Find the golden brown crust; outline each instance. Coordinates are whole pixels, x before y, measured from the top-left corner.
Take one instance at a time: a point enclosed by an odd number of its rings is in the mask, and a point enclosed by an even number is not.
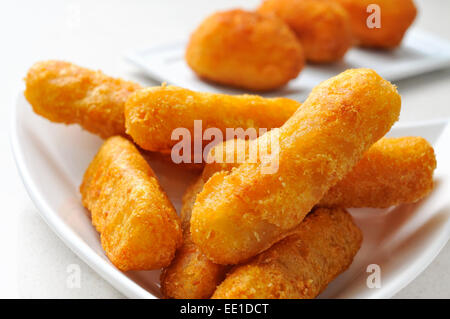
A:
[[[188,64],[199,76],[218,83],[251,90],[260,91],[275,89],[284,85],[290,80],[297,77],[304,65],[303,49],[293,32],[282,21],[275,17],[262,15],[256,12],[251,12],[240,10],[231,10],[216,13],[206,18],[193,33],[188,44],[185,57]]]
[[[176,163],[174,162],[170,153],[162,152],[157,152],[147,151],[141,148],[140,147],[140,151],[148,161],[150,159],[155,159],[159,161],[165,162],[185,170],[188,170],[194,172],[201,172],[204,168],[204,162],[200,163],[194,163],[192,160],[191,163],[186,163],[182,162],[180,163]]]
[[[184,194],[182,199],[181,218],[181,222],[183,233],[190,233],[190,222],[192,211],[193,206],[195,202],[197,195],[203,188],[204,183],[202,178],[200,177],[189,186]]]
[[[216,145],[209,151],[208,156],[208,162],[205,166],[202,172],[202,177],[204,184],[208,181],[211,176],[217,172],[224,171],[231,171],[235,167],[237,167],[244,162],[249,158],[249,145],[250,141],[241,139],[236,139],[232,140],[227,140]],[[264,134],[272,134],[268,132]]]
[[[400,45],[406,32],[414,21],[417,15],[417,8],[412,0],[398,0],[394,1],[390,0],[337,0],[348,12],[350,17],[352,27],[352,31],[356,39],[361,46],[389,49],[394,48]],[[380,6],[381,22],[381,28],[368,28],[367,21],[370,15],[367,11],[368,6],[372,4],[376,4]]]
[[[35,112],[51,121],[68,124],[78,124],[88,131],[104,138],[112,136],[125,134],[124,115],[124,106],[129,94],[140,88],[140,84],[106,76],[100,71],[95,71],[80,67],[68,62],[58,61],[45,61],[34,64],[29,70],[25,80],[26,84],[25,96]]]
[[[217,299],[312,299],[319,295],[331,281],[350,266],[361,245],[362,239],[362,233],[354,223],[351,216],[344,209],[317,209],[312,213],[295,229],[294,234],[279,242],[247,263],[236,267],[228,274],[226,279],[219,285],[212,298]]]
[[[198,180],[189,187],[183,197],[183,202],[181,215],[184,241],[182,247],[178,249],[175,257],[170,266],[164,269],[161,275],[161,290],[165,297],[180,299],[202,299],[210,297],[218,285],[224,278],[228,267],[221,265],[215,264],[208,259],[201,252],[197,246],[193,243],[190,235],[189,226],[192,208],[196,197],[203,187],[203,182],[202,178],[198,178]]]
[[[237,264],[267,249],[276,242],[285,237],[288,231],[299,224],[314,205],[318,203],[328,190],[344,177],[362,157],[372,144],[385,135],[400,115],[401,99],[395,87],[372,70],[366,69],[355,69],[346,71],[322,83],[315,88],[302,106],[280,129],[278,164],[278,170],[272,174],[263,174],[264,165],[259,161],[255,163],[246,162],[230,172],[220,172],[215,174],[206,182],[202,191],[197,197],[192,213],[191,230],[193,240],[207,257],[219,264]]]
[[[318,206],[329,207],[365,207],[384,208],[400,204],[416,202],[430,193],[433,188],[433,174],[436,167],[436,160],[433,148],[426,140],[420,137],[405,137],[403,138],[385,138],[374,144],[350,173],[335,186],[331,188],[320,202]]]
[[[349,17],[346,11],[338,4],[334,2],[325,0],[265,0],[257,11],[267,14],[275,14],[288,24],[295,33],[302,44],[305,52],[306,59],[311,62],[318,63],[326,63],[340,60],[351,47],[353,42]]]
[[[401,138],[382,138],[369,149],[358,163],[346,176],[327,192],[318,205],[324,207],[359,208],[363,207],[384,208],[401,204],[413,203],[418,201],[430,193],[433,188],[433,174],[436,167],[436,160],[433,148],[426,140],[420,137],[405,137]],[[216,152],[218,148],[223,148],[221,163],[214,162],[206,165],[202,174],[204,183],[215,173],[221,171],[230,171],[241,164],[234,162],[226,162],[226,156],[234,155],[236,159],[236,151],[240,149],[231,145],[229,140],[212,148],[210,154],[211,159],[216,158]],[[248,158],[248,141],[238,140],[239,145],[244,145],[242,149]]]
[[[106,140],[86,171],[80,189],[83,205],[91,212],[92,222],[101,235],[101,242],[107,256],[116,267],[123,271],[132,270],[145,270],[156,269],[169,265],[177,248],[181,245],[182,237],[180,222],[175,210],[161,187],[151,168],[131,142],[122,137],[113,137]]]
[[[164,269],[161,275],[161,291],[166,298],[185,299],[203,299],[210,298],[217,286],[225,277],[228,267],[226,266],[215,264],[206,257],[192,241],[189,235],[185,236],[183,245],[178,249],[174,259],[169,267]]]
[[[270,129],[281,126],[295,111],[301,104],[296,101],[285,98],[265,98],[254,95],[241,95],[235,96],[222,94],[200,93],[174,86],[163,86],[142,89],[131,95],[126,103],[125,114],[127,132],[139,146],[146,150],[170,153],[173,146],[179,142],[171,139],[172,134],[176,128],[188,129],[193,140],[194,134],[194,120],[201,120],[203,130],[210,128],[216,128],[220,130],[225,138],[227,128],[255,128],[258,132],[260,128]]]

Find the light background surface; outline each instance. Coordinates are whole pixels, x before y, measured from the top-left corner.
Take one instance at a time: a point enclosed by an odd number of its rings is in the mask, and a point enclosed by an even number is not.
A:
[[[0,51],[0,173],[0,192],[2,205],[0,211],[0,297],[51,298],[123,298],[123,296],[100,277],[66,247],[40,218],[36,209],[26,193],[15,167],[9,144],[9,129],[14,96],[23,88],[23,79],[27,70],[34,62],[44,59],[62,59],[149,85],[155,84],[122,59],[123,53],[129,49],[155,45],[185,38],[205,16],[219,9],[237,7],[254,8],[260,1],[248,0],[170,0],[166,1],[146,0],[121,1],[117,0],[86,1],[63,1],[59,0],[31,1],[20,0],[0,3],[0,25],[2,44]],[[450,117],[450,69],[396,82],[403,97],[402,122]],[[439,256],[418,278],[396,295],[396,298],[450,298],[450,244],[447,244]],[[415,25],[450,41],[450,0],[416,0],[420,13]],[[81,288],[67,288],[68,267],[73,264],[79,265],[81,270]]]

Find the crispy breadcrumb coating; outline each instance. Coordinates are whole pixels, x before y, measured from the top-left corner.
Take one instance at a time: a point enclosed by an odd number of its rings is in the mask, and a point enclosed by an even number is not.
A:
[[[216,173],[222,171],[229,171],[243,163],[242,159],[246,160],[250,157],[249,150],[249,143],[253,143],[249,140],[237,139],[232,140],[227,140],[220,143],[211,148],[208,154],[208,162],[205,166],[202,172],[202,179],[205,184],[211,176]],[[272,131],[270,131],[264,134],[270,135]]]
[[[165,194],[151,168],[133,144],[123,137],[112,137],[106,140],[91,163],[84,176],[80,189],[83,205],[91,212],[92,222],[101,236],[101,243],[108,257],[115,266],[121,270],[147,270],[156,269],[169,265],[177,248],[182,244],[182,233],[178,216],[174,208]]]
[[[161,275],[161,290],[165,297],[169,298],[184,299],[202,299],[209,298],[213,293],[219,283],[223,280],[228,269],[226,266],[215,264],[206,257],[192,241],[189,230],[192,207],[196,197],[203,187],[203,181],[200,177],[196,182],[189,187],[183,197],[183,204],[181,214],[184,241],[182,246],[177,251],[175,257],[170,266],[164,269]]]
[[[267,16],[257,13],[237,9],[228,11],[218,12],[206,18],[193,33],[187,47],[185,56],[187,63],[198,76],[217,83],[257,91],[271,90],[283,86],[290,80],[296,78],[304,66],[304,56],[302,47],[295,35],[285,23],[274,16]]]
[[[267,14],[274,14],[287,23],[296,34],[304,49],[306,58],[309,62],[320,63],[325,63],[334,62],[340,60],[351,47],[353,43],[353,39],[351,30],[350,19],[346,11],[339,4],[332,1],[322,0],[265,0],[257,11]]]
[[[199,177],[187,188],[184,194],[182,199],[181,218],[181,225],[184,233],[190,233],[190,221],[192,213],[192,209],[196,199],[197,194],[203,189],[204,184],[203,179]]]
[[[362,208],[362,207],[385,208],[401,204],[414,203],[428,195],[433,188],[433,174],[436,167],[436,160],[433,148],[423,137],[403,137],[401,138],[383,138],[376,143],[366,152],[361,160],[346,176],[327,192],[318,205],[324,207]],[[209,155],[213,161],[218,154],[222,155],[217,162],[208,163],[203,170],[202,176],[204,183],[215,173],[219,171],[231,171],[233,167],[240,166],[237,162],[226,162],[226,157],[230,154],[236,158],[236,153],[239,149],[227,141],[212,148]],[[248,141],[238,140],[239,145],[243,145],[243,149],[248,157]],[[219,148],[223,148],[222,152],[218,152]]]
[[[225,138],[227,128],[255,128],[259,133],[259,128],[265,128],[269,129],[281,126],[296,110],[300,106],[299,102],[286,98],[265,98],[254,95],[239,95],[235,96],[222,94],[200,93],[174,86],[161,86],[139,90],[132,94],[126,102],[125,115],[127,132],[139,146],[146,150],[170,153],[172,147],[179,142],[171,139],[172,134],[176,128],[188,129],[193,141],[194,133],[194,120],[201,120],[203,129],[216,128],[220,130]]]
[[[316,210],[307,216],[303,222],[295,229],[293,234],[281,241],[243,265],[238,265],[228,274],[226,279],[219,285],[212,298],[217,299],[311,299],[317,297],[328,285],[333,280],[350,266],[362,243],[362,233],[353,221],[351,216],[343,209],[322,209]]]
[[[331,188],[320,202],[318,206],[329,207],[343,207],[350,208],[365,207],[384,208],[396,205],[416,202],[429,194],[433,188],[433,174],[436,167],[436,160],[433,148],[426,140],[420,137],[404,137],[402,138],[384,138],[373,145],[351,172],[335,186]]]
[[[386,134],[400,114],[401,99],[395,87],[371,69],[351,69],[316,86],[306,101],[286,123],[280,128],[279,153],[272,157],[274,162],[278,158],[278,168],[274,173],[264,174],[265,163],[258,161],[254,163],[246,162],[229,172],[220,172],[213,175],[205,184],[202,192],[198,194],[192,213],[191,224],[191,233],[194,241],[205,255],[215,263],[224,264],[237,264],[267,249],[272,245],[286,236],[289,231],[300,223],[308,212],[317,204],[327,191],[346,175],[359,161],[370,146]]]
[[[414,21],[417,15],[417,8],[412,0],[336,0],[348,11],[352,27],[352,31],[356,39],[361,46],[385,49],[391,49],[400,45],[406,32]],[[371,18],[373,11],[368,12],[369,5],[378,5],[380,9],[380,28],[369,28],[367,22],[373,22]]]
[[[80,67],[71,63],[60,61],[42,61],[34,64],[29,70],[25,79],[26,85],[25,96],[35,112],[53,122],[69,124],[78,124],[89,132],[96,134],[103,138],[125,134],[124,115],[124,104],[130,94],[141,87],[139,84],[108,76],[99,71],[95,71]]]

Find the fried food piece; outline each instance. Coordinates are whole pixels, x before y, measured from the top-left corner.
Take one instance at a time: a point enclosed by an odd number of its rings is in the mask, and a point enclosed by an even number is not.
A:
[[[204,163],[193,163],[195,162],[187,163],[182,162],[180,163],[174,163],[173,158],[172,160],[171,154],[158,152],[153,152],[140,149],[141,154],[143,154],[145,159],[148,161],[155,160],[162,162],[168,163],[172,166],[178,167],[184,170],[195,172],[202,172],[204,168]]]
[[[206,182],[202,191],[197,197],[192,213],[191,232],[194,241],[205,255],[215,263],[224,264],[237,264],[265,250],[286,236],[324,196],[326,192],[347,174],[359,161],[370,146],[386,134],[398,118],[401,105],[401,99],[395,87],[371,69],[353,69],[344,72],[322,83],[315,88],[302,106],[279,130],[279,152],[274,152],[269,167],[275,162],[277,170],[266,171],[267,162],[259,160],[255,163],[246,162],[229,172],[220,172],[215,174]]]
[[[402,138],[385,138],[374,144],[350,173],[335,186],[331,188],[318,205],[325,207],[365,207],[384,208],[400,204],[413,203],[423,198],[430,193],[433,188],[433,173],[436,167],[436,160],[433,148],[426,140],[420,137],[406,137]]]
[[[302,47],[295,35],[284,22],[273,16],[267,16],[254,12],[239,10],[231,10],[216,13],[208,17],[192,34],[186,50],[185,58],[189,66],[198,76],[217,83],[257,91],[271,90],[283,86],[290,80],[296,78],[304,66],[304,57]]]
[[[86,130],[103,138],[125,134],[124,113],[125,102],[130,94],[141,87],[139,84],[107,76],[100,71],[89,70],[67,62],[57,61],[43,61],[35,64],[31,67],[25,79],[26,85],[25,96],[35,112],[53,122],[69,124],[78,124]]]
[[[209,151],[206,164],[202,172],[202,179],[205,184],[213,174],[223,171],[229,172],[234,168],[240,166],[244,162],[249,159],[250,155],[249,153],[250,143],[254,143],[252,141],[240,139],[236,139],[232,140],[226,140],[216,145]],[[263,135],[274,133],[270,131]],[[256,148],[255,152],[259,152]],[[258,140],[255,142],[259,144]],[[259,156],[259,153],[256,155]]]
[[[178,216],[174,208],[165,194],[151,168],[131,142],[122,137],[112,137],[106,140],[91,163],[84,176],[80,189],[83,205],[91,212],[92,222],[101,236],[101,243],[108,257],[114,265],[122,271],[133,270],[146,270],[157,269],[169,265],[177,248],[182,244],[182,233]]]
[[[436,167],[436,160],[433,148],[423,137],[404,137],[402,138],[383,138],[376,143],[366,152],[361,160],[346,176],[327,192],[318,205],[324,207],[359,208],[363,207],[384,208],[401,204],[414,203],[428,195],[433,188],[433,173]],[[239,150],[248,156],[248,141],[239,140],[236,147],[229,141],[219,144],[212,149],[209,155],[213,162],[206,165],[201,177],[205,182],[215,173],[219,171],[229,171],[240,165],[237,161],[227,162],[226,157],[237,159],[236,154]],[[221,155],[217,162],[215,156]],[[223,152],[218,152],[221,147]]]
[[[331,1],[321,0],[265,0],[257,11],[267,14],[274,14],[287,23],[296,34],[304,49],[306,58],[309,62],[318,63],[325,63],[334,62],[340,60],[351,47],[353,43],[353,39],[351,29],[350,19],[346,11],[337,3]]]
[[[125,114],[127,132],[139,146],[146,150],[170,153],[172,147],[179,142],[170,138],[175,129],[180,128],[189,130],[191,137],[194,137],[194,120],[201,120],[202,129],[215,128],[220,130],[225,138],[227,128],[255,128],[258,134],[259,128],[272,128],[281,126],[296,110],[300,106],[299,102],[285,98],[265,98],[253,95],[242,95],[234,96],[222,94],[200,93],[174,86],[163,86],[141,89],[130,96],[126,103]]]
[[[190,221],[192,213],[192,209],[197,195],[202,189],[204,184],[203,180],[200,176],[194,183],[190,185],[183,196],[182,200],[181,217],[181,222],[183,233],[190,234]]]
[[[394,1],[390,0],[337,0],[349,13],[354,36],[360,45],[366,47],[371,47],[385,49],[391,49],[400,45],[406,32],[414,21],[417,15],[417,8],[412,0],[398,0]],[[369,6],[374,4],[380,7],[380,18],[381,28],[369,28],[368,22],[373,22],[371,18],[373,11],[368,11]]]
[[[312,299],[319,295],[328,285],[333,280],[350,266],[362,243],[362,233],[353,221],[352,216],[343,209],[317,209],[306,217],[304,221],[295,229],[293,234],[281,241],[243,265],[236,266],[219,286],[213,295],[212,299]]]
[[[161,275],[161,290],[165,297],[180,299],[202,299],[209,298],[213,293],[218,285],[225,277],[225,275],[229,268],[226,266],[216,264],[210,261],[199,249],[192,241],[189,228],[192,209],[196,197],[203,187],[203,181],[200,177],[194,184],[190,186],[183,197],[183,203],[181,215],[184,242],[180,249],[178,249],[174,259],[169,267],[165,268]]]

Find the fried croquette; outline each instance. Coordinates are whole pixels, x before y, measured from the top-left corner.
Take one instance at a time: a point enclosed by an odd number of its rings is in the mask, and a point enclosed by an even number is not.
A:
[[[203,180],[200,176],[196,181],[189,186],[184,194],[182,199],[181,218],[181,222],[183,233],[190,234],[190,221],[192,213],[192,208],[195,202],[196,197],[198,193],[202,190],[204,184]]]
[[[399,116],[401,105],[401,99],[395,87],[371,69],[351,69],[316,86],[305,102],[279,130],[279,151],[272,154],[270,164],[276,161],[276,171],[266,172],[267,162],[259,160],[255,163],[246,162],[229,172],[220,172],[213,175],[205,184],[203,189],[197,196],[191,219],[191,232],[193,240],[205,255],[215,263],[224,264],[237,264],[265,250],[284,237],[303,220],[306,215],[323,197],[327,191],[346,175],[359,161],[370,146],[386,134]]]
[[[343,209],[322,209],[316,210],[307,216],[303,222],[295,229],[294,233],[243,265],[238,265],[228,274],[226,279],[219,285],[212,298],[217,299],[311,299],[317,297],[328,285],[333,280],[350,266],[362,243],[362,233],[353,221],[352,217]]]
[[[265,98],[254,95],[240,95],[234,96],[222,94],[204,93],[196,92],[174,86],[163,86],[147,88],[137,91],[130,96],[125,105],[125,115],[127,132],[139,146],[146,150],[170,153],[177,140],[172,140],[171,136],[175,129],[180,128],[189,130],[192,138],[194,134],[194,120],[201,120],[203,130],[210,128],[219,129],[225,138],[227,128],[255,128],[257,134],[260,128],[272,128],[281,126],[296,110],[300,106],[299,102],[286,98]]]
[[[351,172],[335,186],[331,188],[320,202],[318,206],[327,207],[336,207],[355,208],[362,207],[385,208],[396,205],[416,202],[429,194],[433,188],[433,174],[436,167],[436,160],[433,148],[426,140],[420,137],[405,137],[403,138],[384,138],[373,145]]]
[[[266,0],[261,5],[258,11],[265,14],[274,14],[287,23],[295,33],[300,41],[303,47],[307,61],[315,63],[325,63],[334,62],[342,59],[353,43],[350,20],[349,16],[342,6],[332,1],[322,0]]]
[[[108,76],[99,71],[95,71],[80,67],[71,63],[59,61],[43,61],[35,64],[31,67],[25,79],[26,85],[25,96],[35,112],[53,122],[69,124],[79,124],[82,128],[103,138],[125,134],[124,111],[125,102],[130,94],[141,87],[139,84]]]
[[[84,176],[80,189],[83,205],[91,212],[92,222],[101,236],[101,243],[110,261],[119,269],[123,271],[132,270],[145,270],[158,269],[169,265],[177,248],[182,244],[182,234],[179,218],[174,208],[165,194],[151,168],[133,144],[125,138],[117,136],[106,140],[89,166]]]
[[[223,142],[219,143],[212,148],[210,150],[207,157],[207,162],[202,172],[202,179],[205,184],[213,174],[223,171],[231,171],[235,167],[237,167],[250,158],[249,149],[249,145],[252,141],[240,139],[230,139]],[[272,130],[264,134],[272,134]],[[259,156],[258,152],[257,156]]]
[[[192,207],[196,197],[203,187],[203,181],[200,177],[195,183],[188,188],[183,198],[183,203],[181,213],[181,217],[184,243],[177,251],[175,257],[169,267],[165,268],[161,275],[161,290],[165,297],[169,298],[184,299],[202,299],[209,298],[213,293],[219,283],[223,280],[228,269],[226,266],[215,264],[206,257],[192,241],[189,230]]]
[[[403,137],[401,138],[383,138],[373,145],[353,169],[340,181],[327,192],[318,205],[322,207],[333,207],[356,208],[368,207],[375,208],[385,208],[401,204],[414,203],[428,195],[433,188],[433,174],[436,167],[436,160],[433,148],[423,137]],[[229,171],[240,165],[237,160],[237,151],[245,153],[246,158],[248,158],[248,145],[249,141],[237,140],[235,145],[227,141],[217,145],[211,149],[209,156],[212,162],[205,165],[202,175],[204,183],[215,173],[219,171]],[[216,161],[215,157],[220,154],[220,158]],[[227,162],[227,157],[234,161]]]
[[[285,23],[276,17],[262,15],[256,12],[250,12],[237,9],[228,11],[218,12],[208,17],[192,34],[186,50],[185,59],[192,70],[200,77],[214,82],[239,88],[257,91],[266,91],[281,87],[292,79],[296,78],[304,66],[304,55],[302,47],[295,35]]]
[[[366,47],[371,47],[383,49],[392,49],[400,45],[406,32],[414,21],[417,15],[417,8],[412,0],[337,0],[347,11],[349,14],[352,27],[352,31],[359,45]],[[379,10],[370,6],[378,5]],[[379,13],[379,19],[375,16]]]

